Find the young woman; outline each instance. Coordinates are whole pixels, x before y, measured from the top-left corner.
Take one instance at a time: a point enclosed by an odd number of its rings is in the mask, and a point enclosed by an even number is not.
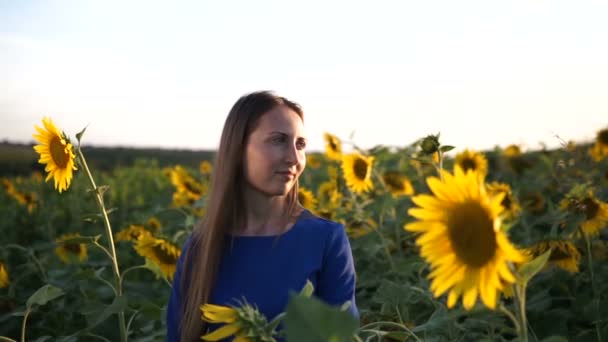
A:
[[[269,92],[255,92],[241,97],[233,106],[225,122],[211,180],[211,186],[206,205],[206,213],[184,245],[177,267],[167,312],[168,341],[200,341],[200,336],[209,330],[201,319],[200,306],[205,303],[220,305],[236,305],[236,300],[245,299],[256,306],[270,320],[285,310],[291,293],[300,291],[309,279],[315,287],[314,295],[328,304],[338,306],[350,300],[350,311],[357,319],[359,315],[355,300],[355,271],[349,242],[342,225],[315,216],[298,203],[298,179],[305,167],[305,138],[302,109],[295,103]]]

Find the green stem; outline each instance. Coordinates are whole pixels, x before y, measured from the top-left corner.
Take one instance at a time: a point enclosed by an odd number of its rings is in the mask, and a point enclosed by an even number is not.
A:
[[[22,323],[21,340],[21,342],[25,342],[26,325],[27,319],[30,313],[30,309],[28,308],[25,313],[24,316]]]
[[[528,342],[527,320],[526,313],[526,285],[515,284],[514,286],[518,305],[519,313],[520,324],[518,332],[519,332],[520,341],[524,342]]]
[[[506,308],[501,302],[499,305],[499,310],[507,316],[513,323],[516,329],[516,331],[520,331],[521,328],[520,328],[518,320],[513,313]]]
[[[121,279],[113,238],[113,235],[108,215],[103,199],[103,194],[100,188],[96,184],[86,162],[86,160],[79,146],[77,150],[79,161],[85,172],[92,188],[95,194],[95,198],[103,218],[104,224],[109,245],[109,249],[115,281],[117,285],[116,288],[117,296],[122,296]],[[124,311],[122,309],[118,314],[120,334],[122,342],[126,342],[127,340],[126,328]]]
[[[587,256],[588,267],[590,271],[591,283],[593,293],[596,304],[596,321],[594,322],[597,338],[598,341],[602,341],[600,329],[599,325],[601,320],[599,313],[599,305],[600,299],[597,292],[595,281],[593,266],[593,262],[591,250],[591,241],[588,235],[581,231],[585,239],[586,244]]]

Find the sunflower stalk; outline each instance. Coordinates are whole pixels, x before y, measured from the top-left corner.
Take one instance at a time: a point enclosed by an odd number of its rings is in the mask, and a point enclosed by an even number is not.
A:
[[[519,340],[523,342],[528,342],[527,320],[526,311],[526,285],[514,284],[515,291],[516,305],[518,309],[519,326],[517,326],[518,336],[519,334]]]
[[[106,187],[98,187],[89,169],[84,156],[79,145],[77,149],[77,159],[79,163],[84,170],[95,195],[95,198],[102,216],[109,246],[109,255],[112,262],[112,267],[116,285],[116,296],[118,297],[122,296],[122,282],[113,238],[113,234],[107,211],[103,199],[103,192],[105,192]],[[118,314],[120,337],[122,342],[127,342],[127,334],[125,320],[125,315],[122,309]]]
[[[598,341],[602,341],[601,332],[599,325],[601,320],[599,312],[599,302],[600,302],[596,286],[594,273],[593,266],[593,260],[591,248],[591,240],[589,234],[584,233],[580,227],[579,229],[581,235],[584,236],[586,246],[586,250],[588,266],[590,273],[591,285],[594,298],[596,303],[595,307],[597,320],[594,322],[597,338]]]

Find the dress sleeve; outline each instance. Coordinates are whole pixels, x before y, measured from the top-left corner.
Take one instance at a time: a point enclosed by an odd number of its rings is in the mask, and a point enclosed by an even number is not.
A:
[[[344,228],[341,224],[336,224],[328,238],[324,247],[323,262],[318,281],[317,288],[317,296],[329,305],[336,306],[340,306],[349,300],[351,304],[348,310],[358,321],[359,314],[355,299],[356,274],[354,264],[351,247]]]
[[[167,342],[179,342],[180,338],[179,322],[181,321],[181,277],[183,269],[183,262],[191,237],[189,237],[183,247],[177,262],[176,269],[173,279],[172,287],[167,308],[166,316],[167,336]]]

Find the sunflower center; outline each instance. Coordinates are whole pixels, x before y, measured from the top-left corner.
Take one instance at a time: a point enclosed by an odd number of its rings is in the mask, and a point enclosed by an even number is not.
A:
[[[592,199],[588,197],[582,201],[582,210],[585,215],[587,220],[591,220],[591,219],[595,218],[599,210],[599,205]]]
[[[354,173],[357,178],[361,180],[363,180],[366,178],[367,174],[368,165],[366,161],[362,159],[358,158],[357,158],[354,163]]]
[[[80,244],[77,244],[68,243],[64,244],[63,248],[67,251],[74,254],[79,255],[81,251],[81,247]]]
[[[600,144],[604,145],[608,145],[608,129],[603,129],[598,133],[597,140]]]
[[[338,147],[337,144],[334,139],[329,139],[328,144],[329,142],[329,146],[332,151],[338,151]]]
[[[152,248],[152,250],[154,254],[162,264],[174,264],[176,263],[178,258],[174,255],[169,253],[164,249],[163,250],[162,245],[157,245]]]
[[[62,142],[62,140],[58,137],[53,137],[50,143],[50,153],[53,160],[55,164],[61,168],[66,168],[68,163],[69,157],[68,153],[66,153],[66,146]]]
[[[550,261],[557,261],[562,260],[569,259],[572,257],[568,247],[567,245],[563,244],[556,244],[558,245],[554,245],[551,254],[549,258]]]
[[[389,173],[385,174],[384,180],[388,187],[392,188],[390,189],[401,191],[405,189],[404,184],[401,180],[400,182],[400,177],[397,175],[392,173]]]
[[[493,221],[486,209],[476,202],[466,202],[456,206],[452,209],[447,222],[449,237],[453,248],[456,254],[462,262],[469,266],[476,267],[481,267],[494,257],[497,245],[495,233],[493,227]]]
[[[477,166],[474,160],[470,159],[465,159],[461,161],[460,165],[464,172],[471,170],[475,171],[477,168]]]

